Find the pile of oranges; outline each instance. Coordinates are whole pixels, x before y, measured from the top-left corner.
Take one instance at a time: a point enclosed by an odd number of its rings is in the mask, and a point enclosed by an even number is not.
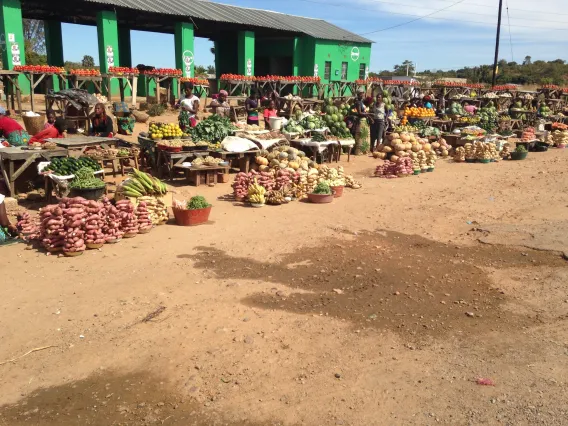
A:
[[[436,116],[434,109],[425,108],[419,107],[410,107],[405,109],[404,114],[405,117],[413,118],[417,118],[434,117]]]

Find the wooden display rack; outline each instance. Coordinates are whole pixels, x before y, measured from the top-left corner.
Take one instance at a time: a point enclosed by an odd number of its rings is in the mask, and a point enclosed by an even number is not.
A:
[[[90,76],[68,75],[68,79],[70,83],[69,85],[75,89],[81,89],[89,82],[93,84],[95,88],[98,93],[102,93],[102,84],[103,80],[102,76]]]
[[[156,102],[160,104],[160,88],[162,83],[164,83],[166,87],[166,102],[171,105],[172,101],[172,96],[174,96],[173,89],[173,82],[179,80],[180,76],[169,76],[150,74],[145,74],[146,78],[146,92],[147,96],[150,96],[150,85],[152,81],[156,84],[155,93]],[[178,83],[178,93],[180,86]]]
[[[125,93],[127,86],[130,90],[132,95],[132,105],[136,106],[137,93],[138,81],[138,74],[105,74],[101,76],[102,82],[106,90],[107,94],[108,101],[112,103],[112,93],[111,88],[112,80],[114,79],[118,80],[119,86],[121,103],[125,101]],[[148,95],[149,79],[148,78],[147,83],[146,92]],[[157,90],[159,94],[159,84],[157,84]]]
[[[48,96],[49,88],[53,89],[53,83],[51,79],[45,79],[46,76],[50,77],[54,76],[58,78],[61,88],[65,88],[66,77],[64,74],[54,73],[49,73],[23,72],[22,74],[27,78],[30,83],[30,96],[31,110],[35,112],[35,99],[34,93],[37,86],[44,82],[46,86],[46,92],[45,90],[46,98],[46,109],[49,109],[47,97]]]
[[[229,80],[220,80],[220,88],[227,91],[230,96],[249,96],[254,82],[253,81]]]
[[[21,115],[22,111],[22,107],[21,90],[18,78],[20,73],[16,71],[6,70],[0,70],[0,77],[2,80],[4,90],[6,98],[7,109],[10,109],[10,99],[11,101],[11,109],[15,111],[15,97],[18,105],[18,111]]]

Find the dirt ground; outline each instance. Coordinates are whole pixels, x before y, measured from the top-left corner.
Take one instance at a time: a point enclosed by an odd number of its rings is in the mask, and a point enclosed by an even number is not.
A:
[[[526,161],[463,165],[440,160],[435,172],[406,179],[383,180],[370,177],[379,160],[359,156],[342,165],[365,185],[326,206],[301,203],[253,209],[225,200],[231,185],[223,183],[212,188],[170,187],[178,199],[201,193],[214,203],[210,224],[194,228],[181,228],[170,224],[156,228],[150,233],[73,258],[57,258],[18,244],[1,249],[0,352],[0,425],[456,425],[568,425],[568,269],[565,257],[568,253],[568,153],[561,149],[545,153],[531,153]],[[490,379],[489,387],[476,383],[480,379]]]

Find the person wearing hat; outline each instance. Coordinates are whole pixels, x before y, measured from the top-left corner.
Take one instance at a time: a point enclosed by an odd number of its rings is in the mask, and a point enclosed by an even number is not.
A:
[[[228,96],[228,92],[225,90],[221,90],[218,94],[216,99],[213,99],[210,105],[213,111],[213,113],[222,117],[230,117],[230,105],[227,100]]]
[[[17,146],[22,146],[27,145],[30,139],[29,135],[22,127],[17,121],[8,116],[8,112],[4,108],[0,106],[0,130],[1,134],[7,141],[10,145]]]

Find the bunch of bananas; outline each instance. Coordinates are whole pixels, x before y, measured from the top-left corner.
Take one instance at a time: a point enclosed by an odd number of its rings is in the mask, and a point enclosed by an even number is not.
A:
[[[279,205],[288,203],[284,190],[275,190],[268,192],[266,195],[266,203],[268,204],[275,205]]]
[[[266,189],[257,183],[257,180],[255,179],[253,184],[248,188],[248,200],[253,204],[265,204],[265,197]]]

